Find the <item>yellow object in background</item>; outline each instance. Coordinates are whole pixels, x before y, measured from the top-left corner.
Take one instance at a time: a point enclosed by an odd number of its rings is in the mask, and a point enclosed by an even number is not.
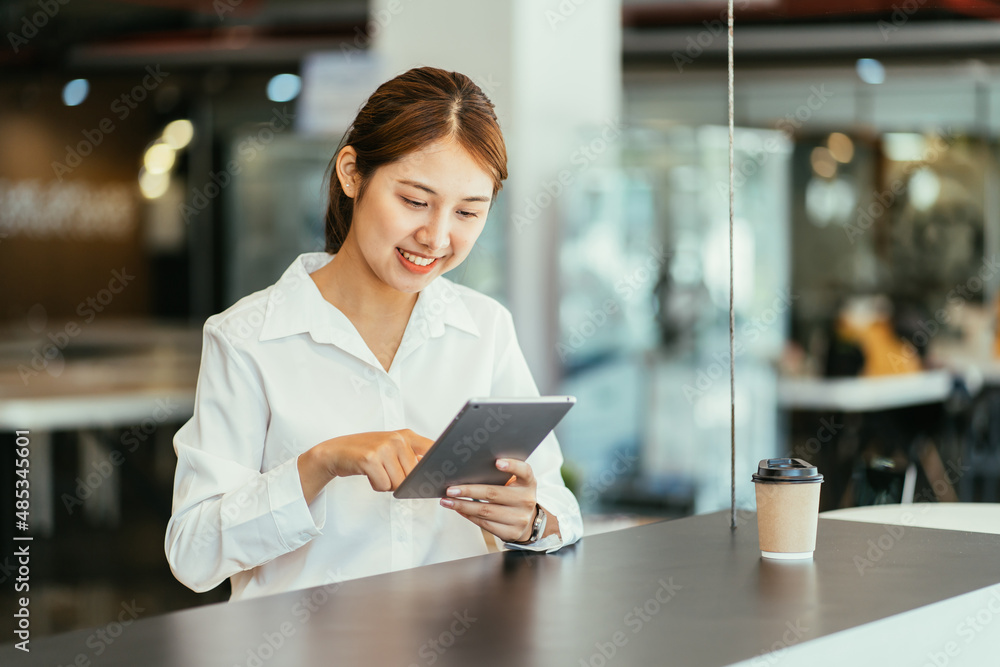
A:
[[[922,363],[918,352],[912,344],[899,338],[893,330],[889,321],[884,318],[877,318],[864,323],[853,322],[842,315],[838,320],[837,333],[843,339],[854,343],[861,348],[865,360],[860,376],[876,376],[909,373],[922,370]]]

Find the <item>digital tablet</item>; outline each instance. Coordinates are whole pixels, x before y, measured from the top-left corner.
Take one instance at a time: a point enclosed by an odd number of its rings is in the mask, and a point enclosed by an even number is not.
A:
[[[504,485],[512,474],[497,469],[495,463],[498,458],[526,459],[577,401],[574,396],[544,396],[527,398],[482,398],[470,399],[396,490],[393,496],[403,499],[445,497],[447,487],[460,484],[489,484]]]

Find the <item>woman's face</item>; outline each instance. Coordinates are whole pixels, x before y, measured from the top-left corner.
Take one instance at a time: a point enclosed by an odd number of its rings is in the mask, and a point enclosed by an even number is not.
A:
[[[493,187],[493,180],[456,141],[446,140],[429,145],[375,171],[360,202],[356,202],[349,236],[372,271],[385,284],[403,292],[419,292],[437,276],[456,268],[466,258],[483,229],[488,214]],[[343,175],[340,163],[342,159],[353,162],[352,155],[347,155],[338,160],[338,174],[347,194],[353,197],[357,187],[352,165],[346,163]]]

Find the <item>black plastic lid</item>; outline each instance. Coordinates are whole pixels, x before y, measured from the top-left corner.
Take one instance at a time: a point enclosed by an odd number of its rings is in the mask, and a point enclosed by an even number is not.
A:
[[[761,460],[758,467],[758,472],[752,475],[752,481],[761,483],[776,482],[786,483],[793,482],[823,482],[823,475],[819,473],[816,467],[804,460],[795,458],[773,458]]]

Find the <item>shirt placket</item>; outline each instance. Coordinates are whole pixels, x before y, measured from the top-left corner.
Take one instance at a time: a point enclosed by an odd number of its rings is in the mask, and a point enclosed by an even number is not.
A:
[[[391,571],[414,567],[413,556],[414,551],[413,538],[413,509],[410,501],[389,498],[391,558]],[[403,404],[402,396],[396,383],[389,375],[383,372],[379,377],[380,393],[383,409],[385,430],[390,431],[405,428]]]

